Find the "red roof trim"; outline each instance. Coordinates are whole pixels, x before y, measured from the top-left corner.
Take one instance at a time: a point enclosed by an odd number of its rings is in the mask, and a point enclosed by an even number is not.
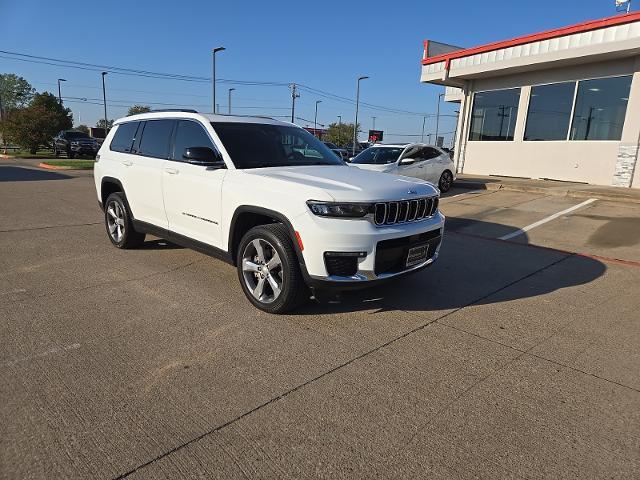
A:
[[[594,30],[607,27],[629,23],[640,20],[640,11],[627,14],[590,21],[566,27],[546,31],[539,33],[524,36],[509,40],[497,42],[444,54],[428,58],[424,57],[421,64],[426,65],[445,61],[449,62],[452,59],[464,57],[496,50],[525,44],[548,39]],[[426,48],[423,56],[426,55]]]

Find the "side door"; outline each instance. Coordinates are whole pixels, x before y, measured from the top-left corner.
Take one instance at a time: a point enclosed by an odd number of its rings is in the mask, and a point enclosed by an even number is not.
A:
[[[422,178],[433,183],[437,184],[441,173],[441,153],[438,149],[431,147],[425,147],[421,153],[421,157],[423,160],[423,166],[422,170],[423,174]]]
[[[188,163],[183,156],[186,148],[205,147],[218,151],[204,126],[198,120],[182,119],[177,122],[170,159],[164,162],[163,175],[163,193],[165,209],[170,231],[222,249],[221,216],[222,184],[226,173],[226,169]]]
[[[135,219],[166,229],[168,224],[163,203],[162,188],[163,170],[164,162],[169,158],[171,141],[175,120],[169,119],[158,119],[141,122],[137,130],[136,137],[130,154],[122,155],[121,161],[124,166],[126,183],[125,188],[128,202]]]
[[[421,148],[420,146],[410,146],[405,149],[397,163],[397,174],[400,175],[419,178],[423,178],[423,174],[421,166],[421,160],[419,156]]]

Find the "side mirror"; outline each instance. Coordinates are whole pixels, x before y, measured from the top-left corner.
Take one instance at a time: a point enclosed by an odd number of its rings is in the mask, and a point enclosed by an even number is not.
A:
[[[183,158],[189,163],[195,165],[210,167],[224,168],[225,164],[220,154],[209,147],[187,147],[183,153]]]
[[[400,165],[410,165],[414,163],[415,163],[416,160],[412,158],[404,158],[400,161]]]
[[[351,163],[355,157],[349,157],[349,158],[345,160],[349,163]]]

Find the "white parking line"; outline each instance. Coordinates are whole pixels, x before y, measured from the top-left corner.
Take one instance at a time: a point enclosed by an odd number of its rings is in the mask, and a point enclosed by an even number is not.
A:
[[[489,192],[486,190],[473,190],[471,191],[470,191],[459,193],[458,194],[444,197],[441,198],[442,200],[459,197],[459,196],[477,194],[483,192]]]
[[[561,216],[569,213],[579,209],[588,205],[596,201],[596,198],[591,198],[579,204],[544,218],[536,222],[510,233],[498,238],[501,240],[507,240],[513,238],[555,219]]]

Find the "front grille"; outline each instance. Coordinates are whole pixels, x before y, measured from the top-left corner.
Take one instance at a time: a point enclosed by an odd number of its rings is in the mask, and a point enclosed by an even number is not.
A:
[[[432,258],[441,240],[442,231],[440,229],[405,237],[381,241],[377,243],[374,271],[376,275],[387,273],[398,273],[407,269],[406,264],[407,256],[411,248],[421,245],[429,244],[427,259]]]
[[[328,274],[334,276],[349,277],[355,275],[358,269],[358,258],[354,256],[331,256],[325,254],[325,264]]]
[[[439,200],[439,197],[424,197],[418,199],[393,202],[381,202],[375,204],[374,217],[375,224],[380,226],[417,221],[425,218],[432,217],[437,212]]]

